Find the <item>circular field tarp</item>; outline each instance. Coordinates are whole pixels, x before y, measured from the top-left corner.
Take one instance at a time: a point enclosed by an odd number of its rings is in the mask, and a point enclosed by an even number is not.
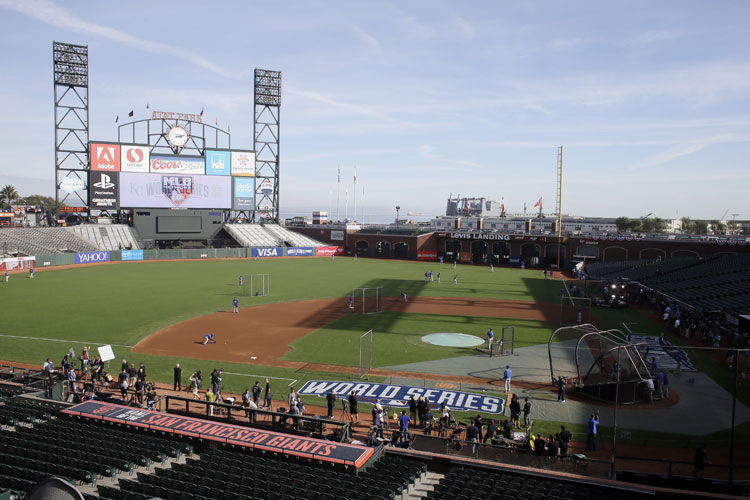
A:
[[[482,339],[475,336],[462,333],[433,333],[422,337],[422,341],[433,345],[453,347],[470,347],[479,345],[486,342]]]

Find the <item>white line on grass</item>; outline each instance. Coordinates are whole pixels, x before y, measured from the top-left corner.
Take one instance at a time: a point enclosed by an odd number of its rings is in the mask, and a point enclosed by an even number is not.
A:
[[[130,345],[107,344],[100,342],[85,341],[81,341],[58,339],[44,338],[23,336],[19,336],[0,334],[0,337],[12,338],[32,340],[37,340],[58,342],[73,343],[95,345],[109,345],[117,347],[121,347],[130,348],[135,347]]]

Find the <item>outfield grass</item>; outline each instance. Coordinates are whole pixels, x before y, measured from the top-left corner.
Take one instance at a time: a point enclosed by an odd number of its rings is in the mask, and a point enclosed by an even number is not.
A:
[[[515,348],[548,342],[551,331],[557,328],[555,324],[538,321],[506,318],[495,318],[406,313],[398,312],[384,312],[376,315],[347,315],[291,343],[292,351],[282,359],[350,366],[359,366],[359,335],[369,329],[373,329],[373,367],[380,367],[469,355],[476,353],[476,347],[447,347],[431,345],[421,341],[423,335],[440,332],[454,332],[474,335],[486,343],[486,333],[491,327],[500,333],[502,326],[515,326]]]

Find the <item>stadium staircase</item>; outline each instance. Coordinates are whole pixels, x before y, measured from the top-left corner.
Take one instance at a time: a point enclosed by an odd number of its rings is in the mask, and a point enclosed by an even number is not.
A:
[[[82,238],[63,227],[38,227],[36,228],[8,228],[0,230],[0,244],[4,253],[16,255],[26,255],[31,256],[36,255],[96,251],[100,249],[91,242]]]
[[[82,239],[87,241],[96,246],[97,250],[108,250],[137,249],[141,248],[138,242],[137,236],[133,228],[125,224],[83,224],[65,228],[70,232]]]

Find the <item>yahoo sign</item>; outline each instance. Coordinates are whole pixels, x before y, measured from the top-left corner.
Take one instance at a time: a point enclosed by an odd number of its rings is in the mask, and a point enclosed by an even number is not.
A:
[[[110,256],[109,251],[99,251],[97,252],[90,252],[76,253],[75,258],[76,264],[80,264],[100,262],[105,262],[110,260]]]

